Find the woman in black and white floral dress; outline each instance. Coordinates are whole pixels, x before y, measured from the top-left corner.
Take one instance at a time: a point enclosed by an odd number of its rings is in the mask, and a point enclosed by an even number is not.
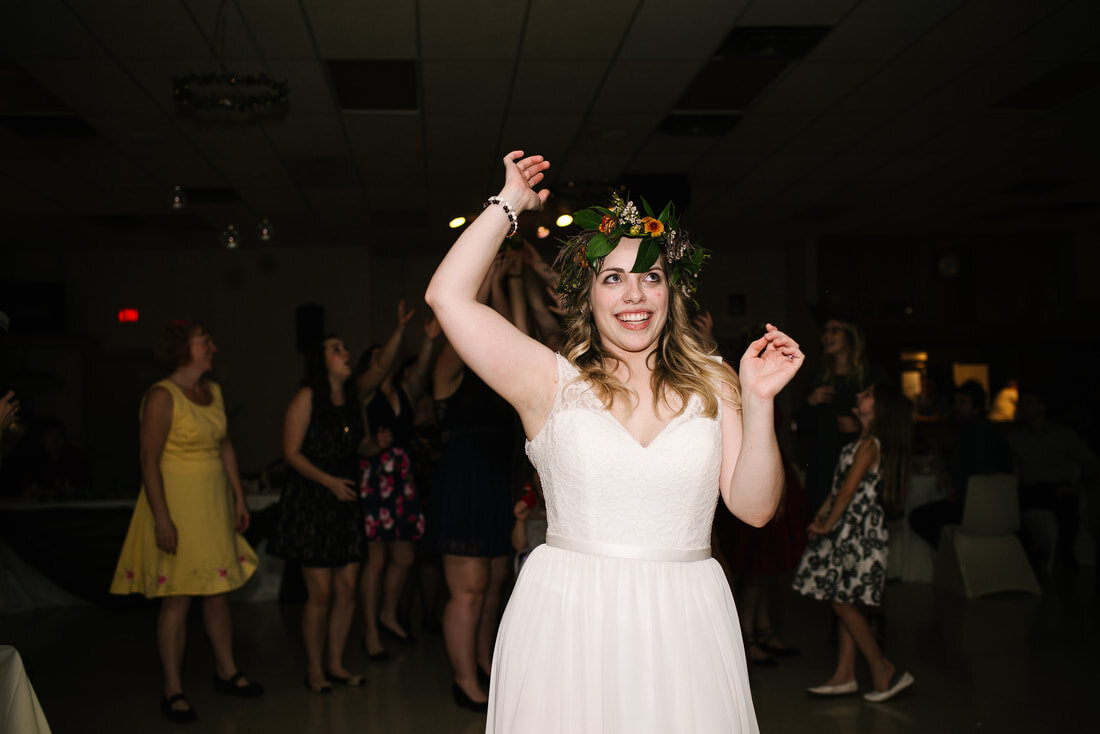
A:
[[[867,659],[874,689],[863,696],[874,703],[891,699],[915,681],[908,671],[900,674],[883,653],[861,608],[881,606],[886,574],[888,536],[884,503],[893,506],[899,499],[894,496],[904,484],[912,416],[912,404],[895,389],[879,383],[857,394],[854,412],[863,428],[859,438],[842,449],[834,475],[831,491],[808,528],[810,539],[796,572],[793,587],[802,594],[830,603],[838,619],[838,661],[833,675],[826,683],[807,689],[812,696],[836,696],[858,692],[855,671],[857,649]]]

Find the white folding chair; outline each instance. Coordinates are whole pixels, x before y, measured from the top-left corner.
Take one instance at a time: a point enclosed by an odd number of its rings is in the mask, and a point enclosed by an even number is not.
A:
[[[1018,591],[1039,594],[1041,590],[1022,545],[1016,534],[1020,526],[1017,479],[1013,474],[983,474],[970,476],[961,526],[944,526],[941,536],[936,564],[935,581],[938,586],[970,598],[1006,591]]]

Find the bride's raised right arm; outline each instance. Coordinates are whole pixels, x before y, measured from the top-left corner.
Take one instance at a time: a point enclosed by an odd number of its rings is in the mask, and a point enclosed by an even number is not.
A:
[[[461,234],[435,272],[424,297],[462,361],[517,410],[530,437],[537,432],[549,411],[556,391],[557,368],[553,353],[537,341],[524,334],[490,307],[477,301],[478,290],[502,242],[509,232],[512,222],[504,205],[493,202]],[[498,198],[512,209],[515,217],[524,211],[539,209],[548,197],[548,190],[534,191],[550,164],[540,156],[523,157],[523,151],[514,151],[503,158],[507,177]]]

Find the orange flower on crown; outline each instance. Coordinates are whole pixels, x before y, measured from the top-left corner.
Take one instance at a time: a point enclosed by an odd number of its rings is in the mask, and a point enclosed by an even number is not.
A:
[[[617,224],[617,220],[609,215],[604,215],[601,221],[598,228],[601,233],[609,237]]]
[[[657,219],[650,217],[644,217],[642,221],[644,232],[647,236],[654,237],[659,237],[664,234],[665,229],[664,225]]]

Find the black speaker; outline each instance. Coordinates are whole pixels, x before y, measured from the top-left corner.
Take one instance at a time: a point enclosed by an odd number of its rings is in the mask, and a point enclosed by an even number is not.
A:
[[[324,334],[324,325],[325,315],[323,306],[313,303],[300,304],[296,309],[296,348],[299,353],[303,354],[318,343]]]

